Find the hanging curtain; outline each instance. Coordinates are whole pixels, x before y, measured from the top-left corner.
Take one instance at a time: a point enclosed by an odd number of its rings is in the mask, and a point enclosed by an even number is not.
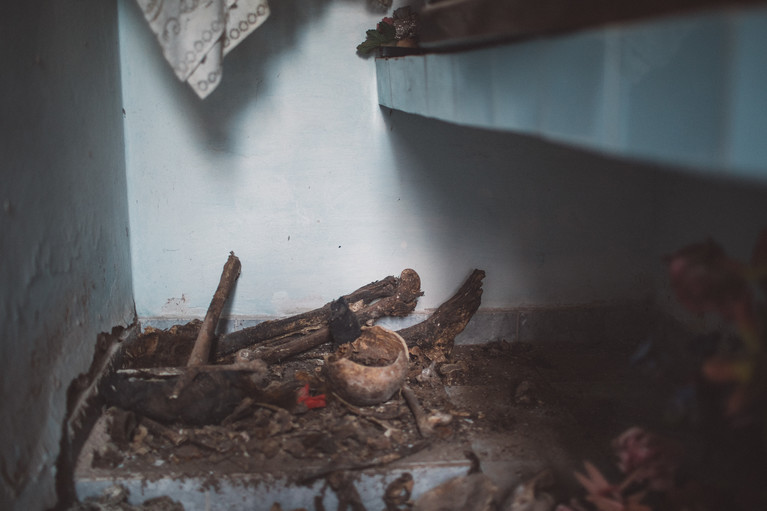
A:
[[[221,80],[223,57],[268,18],[270,11],[267,0],[137,0],[150,26],[160,43],[165,57],[179,79],[188,83],[200,98],[204,98],[214,90]]]

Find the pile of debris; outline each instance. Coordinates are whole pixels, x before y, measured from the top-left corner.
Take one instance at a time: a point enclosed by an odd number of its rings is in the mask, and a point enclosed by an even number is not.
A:
[[[289,318],[262,322],[253,327],[218,336],[214,329],[240,271],[240,261],[231,253],[205,318],[164,330],[148,329],[125,348],[118,368],[102,386],[102,396],[108,408],[101,421],[105,439],[91,455],[90,464],[96,468],[122,468],[145,472],[155,466],[158,474],[180,468],[185,475],[208,474],[212,467],[221,472],[254,473],[268,464],[271,470],[284,470],[296,484],[306,484],[324,477],[340,497],[347,472],[382,466],[410,455],[437,441],[463,442],[466,423],[453,419],[465,412],[454,409],[441,384],[440,374],[450,372],[454,342],[480,305],[484,272],[475,269],[456,293],[422,322],[396,332],[373,324],[384,316],[406,316],[414,310],[421,292],[419,275],[412,269],[371,283],[320,308]]]
[[[767,234],[762,234],[750,266],[729,259],[712,241],[684,248],[669,258],[672,286],[684,306],[697,313],[714,310],[736,325],[735,333],[717,332],[685,342],[675,327],[659,339],[631,347],[597,342],[538,346],[518,341],[454,347],[454,342],[480,305],[484,272],[475,269],[454,296],[441,305],[427,320],[396,332],[374,325],[380,317],[410,315],[421,293],[419,276],[412,269],[370,284],[310,312],[216,337],[215,327],[241,265],[232,253],[205,319],[161,331],[150,329],[120,348],[100,341],[91,371],[71,386],[61,461],[78,455],[74,432],[86,430],[85,412],[95,391],[108,408],[99,418],[78,466],[93,467],[93,473],[140,474],[143,481],[175,474],[217,488],[227,474],[242,474],[257,482],[276,474],[320,494],[290,501],[324,511],[325,490],[334,491],[340,509],[365,510],[354,478],[385,472],[389,485],[379,491],[386,510],[541,511],[705,511],[766,509],[767,498],[762,481],[767,465],[765,402],[767,259]],[[449,446],[451,461],[465,455],[469,472],[436,485],[413,499],[414,477],[422,484],[420,475],[389,466],[395,460],[430,455]],[[182,506],[166,497],[131,506],[125,489],[112,488],[99,498],[90,498],[73,508],[79,511],[179,510]],[[104,370],[114,352],[119,368]],[[263,503],[263,507],[281,511],[281,502]],[[671,342],[690,345],[686,350],[672,350]]]

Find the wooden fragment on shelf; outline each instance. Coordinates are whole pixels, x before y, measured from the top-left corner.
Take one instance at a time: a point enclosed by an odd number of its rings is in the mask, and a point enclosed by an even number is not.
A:
[[[401,274],[391,295],[382,298],[358,310],[355,314],[361,324],[372,324],[375,320],[385,316],[391,316],[404,317],[414,310],[418,297],[423,294],[420,288],[420,277],[413,269],[405,269]],[[252,348],[251,356],[269,363],[278,362],[309,350],[331,341],[332,337],[328,325],[324,323],[316,326],[315,330],[309,333],[295,335],[285,338],[265,339]]]
[[[452,351],[456,335],[462,332],[479,307],[482,294],[482,282],[485,276],[485,272],[476,268],[455,294],[445,302],[426,320],[410,327],[398,331],[399,335],[403,337],[409,346],[418,346],[422,348],[435,348],[444,352],[445,356],[449,356]]]
[[[265,321],[252,327],[242,329],[222,336],[218,341],[215,353],[217,359],[232,354],[241,349],[268,341],[276,342],[281,339],[303,334],[309,334],[316,331],[326,325],[332,313],[331,307],[332,301],[322,307],[314,310],[282,319]],[[362,303],[364,307],[377,300],[395,295],[400,287],[402,278],[398,279],[391,275],[382,280],[375,281],[360,288],[350,294],[343,296],[348,304]],[[403,273],[413,270],[405,270]]]

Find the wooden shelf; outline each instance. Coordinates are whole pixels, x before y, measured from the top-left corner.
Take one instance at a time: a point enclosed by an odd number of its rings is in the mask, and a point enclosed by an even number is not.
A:
[[[450,48],[463,45],[502,41],[556,34],[617,23],[645,19],[657,19],[663,16],[683,14],[707,9],[755,4],[764,4],[765,0],[644,0],[640,2],[633,0],[583,0],[575,2],[571,0],[437,0],[427,4],[420,13],[421,22],[420,33],[421,45],[430,49]]]
[[[383,106],[463,125],[536,135],[552,140],[620,156],[685,167],[697,171],[767,180],[767,70],[767,7],[726,9],[600,28],[471,50],[376,60],[379,102]]]

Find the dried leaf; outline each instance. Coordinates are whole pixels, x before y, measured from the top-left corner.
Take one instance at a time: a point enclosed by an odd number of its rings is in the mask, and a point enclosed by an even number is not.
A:
[[[596,467],[590,461],[583,461],[588,475],[584,475],[578,472],[574,474],[579,483],[586,489],[588,493],[596,495],[612,491],[614,490],[614,486],[610,484]]]
[[[631,427],[613,441],[613,448],[619,459],[618,467],[629,477],[621,484],[621,490],[625,488],[632,482],[646,482],[653,490],[666,490],[672,487],[681,455],[681,449],[676,443],[638,427]]]
[[[584,464],[587,472],[587,476],[575,471],[575,478],[583,485],[587,492],[586,499],[593,504],[600,511],[652,511],[650,508],[640,503],[641,500],[644,496],[644,491],[624,498],[621,489],[624,485],[617,486],[609,483],[599,470],[591,462],[585,461]]]

